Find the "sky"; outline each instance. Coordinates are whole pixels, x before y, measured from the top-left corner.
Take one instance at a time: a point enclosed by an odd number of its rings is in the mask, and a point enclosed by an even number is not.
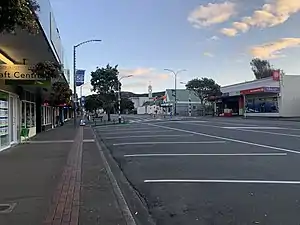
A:
[[[300,0],[149,0],[50,0],[60,32],[68,67],[72,69],[73,59],[72,46],[88,39],[101,39],[102,42],[92,43],[81,46],[77,49],[77,69],[86,69],[86,83],[83,87],[83,95],[91,94],[90,73],[98,67],[103,67],[107,64],[118,65],[120,76],[135,75],[122,81],[122,91],[130,91],[138,93],[146,93],[150,82],[154,91],[162,91],[168,88],[174,88],[174,76],[163,69],[182,70],[187,70],[178,74],[178,88],[185,88],[180,82],[186,82],[194,78],[208,77],[213,79],[222,86],[255,79],[250,67],[250,62],[253,57],[269,60],[274,67],[282,69],[288,74],[300,74],[300,31],[299,27],[300,17]]]

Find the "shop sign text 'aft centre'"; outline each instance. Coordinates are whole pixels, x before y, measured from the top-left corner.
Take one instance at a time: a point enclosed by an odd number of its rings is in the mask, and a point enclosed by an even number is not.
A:
[[[0,79],[11,80],[45,80],[45,78],[42,78],[32,72],[29,65],[0,65]]]

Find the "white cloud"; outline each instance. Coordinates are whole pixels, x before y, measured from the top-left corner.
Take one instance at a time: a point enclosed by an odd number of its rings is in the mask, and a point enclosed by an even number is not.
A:
[[[246,32],[249,30],[249,25],[247,23],[239,22],[235,22],[234,21],[233,26],[235,29],[245,33]]]
[[[212,37],[208,39],[212,40],[216,41],[221,39],[217,36],[212,36]]]
[[[216,3],[210,3],[206,6],[202,5],[199,6],[190,13],[188,17],[188,21],[195,27],[198,28],[210,26],[214,24],[217,24],[222,23],[230,19],[235,13],[235,4],[231,2],[226,1],[226,2],[218,4]]]
[[[214,54],[213,54],[209,52],[204,52],[203,55],[208,57],[212,57],[210,58],[214,57]]]
[[[155,70],[152,68],[137,68],[133,69],[119,69],[120,76],[121,75],[130,75],[137,76],[146,75],[151,73]]]
[[[257,46],[252,47],[250,51],[252,55],[252,56],[263,59],[272,59],[282,57],[284,57],[283,53],[282,55],[282,50],[289,48],[297,47],[299,46],[300,48],[300,38],[283,38],[277,41],[273,42],[272,42]]]
[[[273,27],[282,24],[288,20],[293,14],[300,12],[300,0],[264,0],[268,3],[264,5],[258,10],[254,11],[252,15],[247,17],[242,18],[240,22],[233,23],[233,27],[237,30],[245,33],[252,27],[257,27],[262,29],[264,28]]]
[[[232,28],[222,28],[220,32],[225,35],[231,37],[233,37],[237,35],[238,31],[236,29]]]

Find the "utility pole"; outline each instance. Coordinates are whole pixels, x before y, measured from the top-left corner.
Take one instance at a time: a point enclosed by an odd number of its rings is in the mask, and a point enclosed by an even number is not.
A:
[[[93,42],[100,42],[102,41],[97,39],[94,39],[90,40],[84,41],[78,44],[73,46],[73,88],[74,96],[73,100],[74,118],[74,128],[78,127],[77,126],[77,113],[76,115],[77,108],[76,104],[77,100],[76,91],[76,48],[82,45]]]
[[[174,116],[176,116],[177,100],[177,75],[181,72],[187,71],[185,69],[179,70],[175,72],[174,70],[168,69],[163,69],[170,72],[174,75],[175,86],[174,84],[175,88],[175,92],[174,97],[175,97],[174,104]]]

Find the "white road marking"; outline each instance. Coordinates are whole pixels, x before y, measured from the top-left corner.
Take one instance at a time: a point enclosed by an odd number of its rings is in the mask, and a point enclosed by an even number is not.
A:
[[[158,129],[153,128],[155,129],[152,129],[148,127],[136,128],[132,127],[134,128],[128,128],[124,129],[126,128],[122,129],[112,129],[116,131],[139,131],[146,130],[151,130],[155,131]],[[112,130],[108,130],[108,131],[112,131]]]
[[[201,121],[195,120],[197,121],[177,121],[175,122],[182,123],[206,123],[209,121]]]
[[[116,132],[103,132],[102,134],[106,135],[108,134],[112,135],[112,134],[114,135],[123,134],[127,134],[134,133],[132,134],[137,133],[155,133],[168,132],[172,132],[169,130],[154,130],[150,131],[148,130],[146,131],[132,131]]]
[[[83,141],[84,143],[95,142],[95,139],[83,139]]]
[[[300,135],[290,134],[282,133],[272,132],[264,131],[250,130],[246,129],[248,130],[240,129],[236,129],[238,130],[248,132],[262,133],[267,134],[277,135],[282,136],[297,137],[298,137],[299,139]]]
[[[113,144],[114,146],[131,145],[148,145],[165,144],[223,144],[227,142],[224,141],[202,141],[198,142],[139,142],[125,143],[121,143]]]
[[[197,180],[179,179],[161,179],[159,180],[144,180],[144,183],[237,183],[256,184],[300,184],[300,181],[290,181],[264,180]]]
[[[259,126],[255,127],[253,126],[249,127],[250,126],[246,127],[222,127],[220,128],[229,129],[248,129],[246,130],[250,129],[254,129],[269,130],[278,130],[283,129],[285,128],[275,127],[257,127]]]
[[[175,131],[178,131],[186,133],[194,134],[207,137],[214,138],[226,141],[230,141],[232,142],[244,144],[254,146],[271,149],[288,152],[293,153],[300,154],[300,152],[296,150],[287,149],[273,146],[260,144],[255,143],[236,139],[229,138],[212,135],[207,134],[203,133],[186,130],[175,128],[164,126],[153,124],[149,124],[147,125],[152,126],[168,129]]]
[[[133,138],[145,138],[160,137],[180,137],[195,136],[192,134],[181,135],[183,134],[179,135],[144,135],[140,136],[136,135],[132,136],[123,136],[109,137],[105,137],[105,139],[118,139]]]
[[[285,156],[288,154],[286,153],[225,153],[217,154],[219,153],[213,154],[188,154],[184,153],[186,154],[138,154],[124,155],[124,157],[162,157],[185,156]]]
[[[40,141],[36,141],[32,140],[33,141],[28,141],[25,143],[38,144],[48,144],[63,143],[72,143],[75,141],[73,140],[51,140],[47,141],[49,140]]]

